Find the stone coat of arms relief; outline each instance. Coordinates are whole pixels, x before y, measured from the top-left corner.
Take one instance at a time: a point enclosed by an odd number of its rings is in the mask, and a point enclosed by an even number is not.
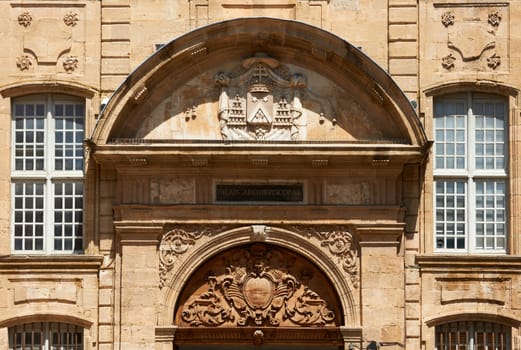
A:
[[[53,67],[59,72],[64,72],[70,74],[78,72],[83,46],[81,38],[83,34],[82,26],[77,24],[82,21],[80,9],[85,5],[79,5],[77,10],[61,13],[60,4],[43,6],[24,6],[20,8],[21,12],[18,16],[18,22],[20,29],[21,54],[16,59],[16,64],[19,70],[24,72],[37,67],[44,70]],[[17,4],[16,8],[22,6]]]
[[[336,315],[329,303],[321,295],[311,288],[310,281],[317,272],[301,268],[294,268],[295,257],[280,249],[261,243],[256,243],[245,248],[234,250],[224,258],[222,266],[213,266],[216,272],[209,272],[204,286],[181,306],[180,313],[181,323],[190,326],[204,326],[208,327],[223,326],[334,326]]]
[[[244,60],[238,72],[230,74],[221,71],[216,75],[215,80],[220,89],[218,113],[221,135],[224,140],[294,140],[298,138],[300,130],[299,126],[305,124],[301,99],[302,90],[306,88],[306,78],[301,74],[290,74],[286,67],[282,66],[276,59],[260,54]]]
[[[268,237],[277,234],[291,234],[284,229],[260,225],[233,228],[216,225],[181,225],[173,228],[163,235],[159,248],[159,288],[168,293],[171,288],[182,291],[177,298],[176,324],[183,327],[219,327],[264,326],[269,327],[310,326],[317,327],[337,325],[341,320],[339,297],[328,276],[300,254],[279,246],[268,243]],[[349,281],[354,295],[359,284],[359,247],[356,239],[347,231],[347,227],[327,226],[293,226],[288,228],[295,237],[290,239],[306,239],[340,265],[340,273]],[[195,271],[190,272],[190,277],[179,285],[180,281],[175,279],[179,268],[186,265],[191,258],[189,252],[217,237],[232,232],[237,237],[251,236],[251,243],[227,249],[207,260]]]
[[[490,70],[495,70],[507,60],[505,49],[507,42],[507,38],[504,33],[508,23],[504,23],[508,19],[505,13],[505,8],[490,6],[488,4],[474,8],[462,6],[463,5],[445,9],[441,16],[441,24],[446,28],[447,34],[447,47],[449,51],[447,55],[441,58],[441,66],[447,70],[460,69],[466,68],[467,69],[482,70],[486,67]]]

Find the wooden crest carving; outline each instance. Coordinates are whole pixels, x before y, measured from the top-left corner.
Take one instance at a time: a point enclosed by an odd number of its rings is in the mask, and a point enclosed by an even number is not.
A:
[[[200,286],[192,287],[195,289],[178,311],[176,318],[181,325],[214,327],[223,326],[328,326],[335,325],[336,313],[320,292],[313,290],[312,285],[319,288],[323,293],[325,282],[315,275],[321,274],[307,262],[302,264],[302,259],[290,252],[261,243],[256,243],[247,247],[235,249],[225,256],[221,267],[216,266],[217,261],[209,262],[206,281]],[[326,294],[332,299],[332,288]],[[213,270],[220,269],[221,273]]]
[[[237,72],[230,74],[219,72],[215,78],[216,84],[221,88],[218,114],[222,139],[233,140],[289,140],[296,139],[299,132],[298,119],[302,116],[301,91],[306,85],[305,78],[300,74],[292,74],[275,59],[262,54],[243,60],[242,65]]]

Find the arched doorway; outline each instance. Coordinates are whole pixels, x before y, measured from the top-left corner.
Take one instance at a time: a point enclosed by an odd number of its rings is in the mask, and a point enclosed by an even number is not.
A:
[[[375,282],[370,276],[391,270],[393,281],[402,281],[404,263],[399,254],[405,223],[404,180],[425,157],[428,145],[420,120],[404,94],[386,73],[358,49],[330,33],[297,22],[263,18],[248,18],[215,24],[187,34],[167,44],[135,70],[113,96],[101,114],[91,139],[92,155],[101,170],[108,170],[119,188],[118,205],[114,211],[116,232],[121,244],[121,300],[125,300],[126,316],[119,326],[123,329],[146,327],[132,317],[132,311],[147,304],[148,320],[155,320],[155,331],[147,327],[145,335],[122,332],[126,344],[155,342],[156,349],[171,350],[172,344],[189,349],[221,345],[245,347],[303,346],[322,348],[345,347],[362,342],[362,315],[370,311],[362,302],[363,298],[392,295],[397,302],[387,307],[386,320],[375,317],[368,330],[369,339],[381,339],[378,333],[384,326],[393,331],[393,339],[401,337],[403,312],[403,284],[397,288]],[[241,274],[226,272],[237,264],[220,261],[220,271],[203,270],[210,259],[221,259],[235,249],[243,249],[256,241],[281,252],[282,256],[295,256],[295,261],[311,261],[307,269],[322,277],[325,283],[311,283],[306,295],[307,274],[279,264],[273,277],[260,277],[260,272],[243,265]],[[142,289],[131,277],[140,267],[132,254],[145,252],[151,257],[143,261],[159,261],[158,274],[148,273],[146,281],[158,298],[141,301]],[[361,259],[375,268],[365,275],[368,288],[362,291]],[[322,315],[310,323],[297,304],[312,305],[309,315]],[[291,289],[279,279],[287,273],[300,287]],[[321,302],[337,316],[329,320],[327,311],[316,311]],[[351,237],[361,242],[352,255]],[[99,173],[90,173],[94,184]],[[413,212],[418,202],[410,200]],[[210,291],[209,276],[214,284]]]

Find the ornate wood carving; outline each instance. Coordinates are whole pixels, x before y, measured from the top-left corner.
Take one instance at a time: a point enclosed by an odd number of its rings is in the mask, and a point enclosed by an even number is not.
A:
[[[318,293],[310,288],[309,283],[313,273],[308,270],[301,271],[301,276],[297,277],[296,273],[293,269],[296,257],[282,250],[259,242],[244,248],[237,248],[231,252],[223,266],[215,266],[215,261],[211,264],[213,269],[224,269],[224,273],[209,273],[206,282],[203,286],[182,305],[180,317],[183,323],[193,327],[202,326],[210,327],[225,326],[278,326],[282,325],[313,326],[334,325],[335,313],[330,307],[327,301]]]

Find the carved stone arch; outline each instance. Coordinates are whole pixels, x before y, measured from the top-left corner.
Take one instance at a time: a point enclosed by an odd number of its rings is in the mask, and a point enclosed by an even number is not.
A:
[[[349,109],[342,105],[329,108],[327,103],[309,94],[306,98],[308,105],[303,107],[313,111],[312,121],[297,121],[319,130],[320,121],[325,126],[339,125],[364,127],[363,132],[349,133],[345,138],[338,136],[340,140],[397,143],[413,146],[424,146],[427,141],[421,122],[407,97],[389,75],[363,52],[344,40],[326,31],[299,22],[270,18],[243,18],[217,23],[197,29],[171,41],[136,68],[112,96],[100,116],[100,120],[92,136],[92,141],[98,145],[124,140],[148,138],[153,139],[189,139],[220,140],[220,134],[212,129],[203,134],[199,132],[207,122],[209,106],[214,110],[227,104],[219,101],[219,90],[213,80],[217,63],[222,64],[225,74],[231,74],[232,82],[227,100],[234,97],[234,83],[241,75],[232,73],[247,61],[262,54],[292,67],[287,75],[277,73],[270,76],[279,77],[276,89],[294,89],[286,96],[262,87],[249,86],[249,91],[266,98],[266,104],[271,105],[283,102],[285,96],[291,106],[286,111],[283,107],[280,115],[289,114],[288,120],[273,121],[267,110],[252,105],[251,113],[244,113],[248,123],[262,135],[262,125],[274,122],[278,125],[286,123],[293,140],[298,131],[292,123],[292,118],[297,120],[301,107],[297,90],[305,88],[307,74],[323,78],[332,84],[323,95],[332,100],[330,91],[339,91],[334,101],[345,101],[349,95]],[[151,135],[150,131],[158,127],[155,117],[161,103],[168,104],[172,91],[187,85],[198,76],[202,83],[192,83],[196,90],[175,96],[185,96],[182,105],[176,101],[167,114],[171,122],[175,121],[175,131],[166,135]],[[187,135],[179,131],[191,127],[182,120],[194,126]],[[272,69],[278,68],[265,60],[261,64]],[[239,96],[246,105],[246,92],[242,91]],[[149,122],[152,126],[144,131],[139,127]],[[216,79],[222,86],[226,85],[227,79]],[[192,101],[193,96],[204,96],[203,100]],[[351,120],[351,116],[360,116],[360,122]],[[329,139],[321,133],[317,141]],[[270,97],[281,97],[276,102]],[[296,140],[308,140],[304,136]],[[317,80],[308,78],[307,83]],[[205,87],[204,94],[198,89]],[[298,100],[292,106],[291,100]],[[232,121],[241,124],[243,120]],[[234,64],[226,66],[223,62]]]
[[[502,95],[507,96],[517,97],[520,91],[515,87],[500,82],[492,81],[457,80],[453,81],[445,81],[440,84],[436,84],[428,87],[424,90],[424,94],[428,97],[454,93],[471,91],[476,92],[482,92]]]
[[[22,81],[0,87],[0,94],[4,97],[15,97],[33,94],[52,93],[70,95],[88,99],[93,99],[97,92],[97,90],[89,86],[75,82],[56,80],[52,81],[47,80],[43,81]]]
[[[177,258],[168,281],[164,288],[162,307],[158,322],[161,327],[169,326],[175,323],[173,318],[180,301],[180,297],[187,282],[196,271],[210,259],[233,248],[259,243],[286,249],[306,259],[327,277],[331,285],[336,287],[335,292],[339,298],[340,310],[338,317],[344,318],[338,321],[338,325],[346,327],[360,327],[358,295],[359,291],[348,274],[339,262],[340,257],[333,255],[328,247],[327,238],[313,237],[309,236],[309,232],[338,232],[339,228],[333,227],[316,229],[311,227],[305,227],[289,229],[260,225],[252,225],[226,230],[220,233],[211,234],[212,238],[200,243],[196,243]]]
[[[492,313],[487,313],[483,312],[479,313],[473,312],[467,313],[454,313],[440,314],[432,317],[425,321],[425,325],[428,327],[432,327],[446,323],[458,321],[462,320],[469,321],[480,321],[504,324],[513,327],[518,327],[521,325],[521,321],[512,315],[500,315]]]
[[[9,327],[20,324],[38,322],[59,322],[77,325],[89,330],[94,322],[68,314],[62,313],[29,313],[27,314],[21,314],[10,317],[0,322],[0,327]]]

